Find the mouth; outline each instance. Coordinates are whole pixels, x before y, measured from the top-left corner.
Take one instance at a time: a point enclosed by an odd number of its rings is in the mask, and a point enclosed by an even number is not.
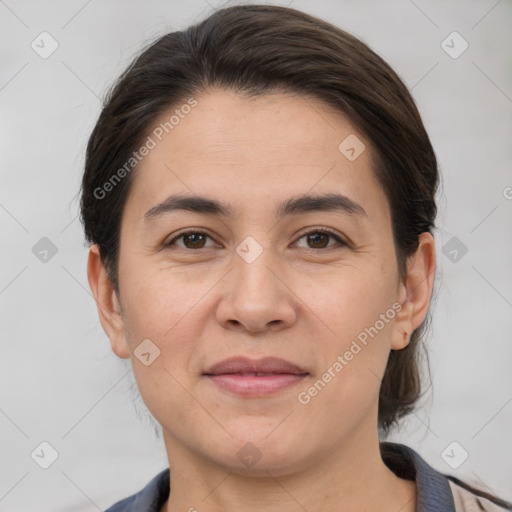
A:
[[[219,388],[244,397],[259,397],[273,394],[297,384],[309,374],[306,370],[288,361],[274,357],[270,357],[254,360],[244,357],[236,357],[224,360],[208,368],[203,375]]]

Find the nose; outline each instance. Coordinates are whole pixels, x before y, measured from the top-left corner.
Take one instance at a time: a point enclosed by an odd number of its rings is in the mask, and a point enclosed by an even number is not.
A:
[[[225,328],[243,330],[253,333],[268,331],[277,331],[291,326],[296,321],[297,311],[296,298],[282,268],[270,254],[270,248],[263,251],[255,261],[249,262],[235,253],[234,267],[223,280],[222,298],[216,311],[217,321]]]

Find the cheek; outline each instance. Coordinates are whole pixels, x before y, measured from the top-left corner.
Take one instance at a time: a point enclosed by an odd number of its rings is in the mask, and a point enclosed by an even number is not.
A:
[[[149,265],[133,263],[131,268],[136,269],[126,274],[123,283],[122,295],[123,299],[123,308],[126,312],[125,322],[127,326],[131,346],[142,336],[152,339],[158,344],[164,344],[175,343],[176,338],[174,334],[180,331],[180,338],[183,339],[183,329],[194,327],[187,320],[188,315],[192,312],[197,315],[196,311],[200,310],[201,298],[208,293],[208,283],[202,283],[186,277],[172,269],[163,269]]]
[[[320,356],[319,372],[315,377],[313,387],[301,389],[306,395],[301,403],[308,402],[322,410],[346,410],[347,406],[355,413],[358,408],[364,408],[377,397],[381,379],[385,368],[391,344],[391,337],[396,313],[392,306],[396,299],[394,292],[393,277],[378,272],[379,266],[376,266],[377,271],[372,273],[369,269],[346,269],[338,274],[339,278],[325,279],[325,286],[310,287],[307,297],[307,301],[318,320],[318,327],[325,326],[324,333],[315,339],[315,349]]]
[[[381,381],[386,367],[390,346],[391,321],[380,330],[374,327],[382,311],[373,304],[363,301],[357,303],[340,301],[341,307],[348,306],[338,312],[332,311],[329,317],[331,327],[336,334],[320,338],[316,353],[321,353],[318,371],[307,384],[297,389],[296,408],[299,413],[295,418],[307,418],[309,431],[321,432],[326,439],[346,439],[362,425],[366,419],[377,413],[377,406]],[[374,424],[375,419],[371,419],[370,424]]]
[[[332,345],[332,340],[338,340],[337,348],[341,348],[348,342],[357,337],[359,333],[372,326],[379,320],[380,316],[390,309],[396,299],[396,287],[393,283],[393,276],[380,272],[380,266],[369,266],[344,268],[320,279],[318,279],[301,288],[297,288],[297,295],[304,297],[308,307],[326,327],[326,333],[330,333],[329,345]],[[387,336],[391,322],[386,322],[386,328],[382,328],[380,321],[378,330]],[[388,316],[392,317],[392,311]],[[326,342],[329,336],[325,336]]]
[[[185,411],[187,399],[180,384],[186,385],[189,378],[190,363],[197,348],[194,340],[200,340],[204,322],[201,298],[206,295],[209,288],[206,284],[182,281],[174,274],[172,280],[164,277],[169,275],[161,270],[143,269],[140,265],[135,267],[137,271],[125,276],[122,293],[125,328],[125,335],[130,349],[134,374],[142,396],[150,409],[158,410],[158,400],[168,401],[181,396],[180,411]]]
[[[172,282],[164,280],[164,272],[143,272],[139,266],[137,276],[133,275],[131,279],[125,278],[123,308],[125,312],[126,337],[132,354],[132,366],[139,391],[148,408],[160,423],[166,423],[169,409],[173,410],[173,421],[180,422],[197,416],[197,405],[191,397],[184,389],[189,387],[189,374],[190,364],[196,349],[194,341],[199,339],[202,330],[200,318],[200,299],[208,290],[202,291],[202,286],[190,282],[185,283],[173,278]]]

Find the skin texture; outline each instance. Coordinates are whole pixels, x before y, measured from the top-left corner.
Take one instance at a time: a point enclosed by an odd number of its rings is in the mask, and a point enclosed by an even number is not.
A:
[[[135,377],[146,405],[162,426],[171,472],[171,496],[161,511],[196,510],[203,511],[282,511],[364,510],[415,511],[415,483],[396,477],[380,459],[377,420],[379,388],[390,350],[400,350],[408,344],[410,333],[424,321],[431,296],[435,265],[434,241],[430,234],[422,234],[416,254],[407,261],[408,275],[403,282],[399,279],[389,208],[384,192],[373,174],[370,141],[346,118],[315,99],[282,93],[250,99],[219,89],[197,96],[198,105],[144,158],[136,172],[122,218],[119,267],[119,298],[109,281],[95,245],[90,248],[88,275],[102,324],[115,354],[122,358],[131,357]],[[262,398],[244,398],[221,389],[202,374],[207,366],[236,355],[281,357],[302,367],[310,374],[299,384]],[[290,215],[278,220],[274,212],[281,202],[303,194],[335,193],[344,194],[364,208],[366,216],[334,211]],[[298,394],[313,385],[350,347],[353,340],[398,302],[402,308],[307,405],[299,402]],[[143,214],[172,194],[208,196],[231,205],[233,218],[183,211],[169,212],[144,223]],[[352,162],[338,150],[339,143],[354,133],[367,148]],[[160,356],[146,367],[133,352],[147,338],[160,349]],[[250,235],[263,251],[251,264],[237,254],[236,247]],[[236,454],[250,441],[262,457],[251,468],[243,464]],[[202,241],[178,238],[172,247],[163,245],[188,228],[209,235]],[[326,227],[347,243],[343,245],[332,237],[306,237]]]

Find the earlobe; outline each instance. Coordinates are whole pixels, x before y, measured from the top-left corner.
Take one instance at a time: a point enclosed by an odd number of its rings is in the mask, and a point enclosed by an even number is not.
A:
[[[405,299],[401,301],[402,307],[396,316],[395,328],[391,344],[391,349],[396,350],[400,350],[406,347],[409,343],[412,332],[414,330],[412,321],[413,315],[413,306],[407,299],[406,293],[404,293]],[[404,289],[405,291],[405,284]]]
[[[113,352],[120,358],[126,358],[130,357],[130,353],[125,334],[125,329],[121,306],[113,285],[108,276],[100,256],[99,246],[95,243],[89,250],[87,273],[89,284],[93,295],[95,299],[101,324],[110,341]]]
[[[400,286],[400,295],[399,299],[402,306],[396,317],[395,329],[391,345],[392,350],[399,350],[404,348],[409,344],[412,333],[421,325],[427,314],[432,294],[436,262],[434,239],[430,233],[425,232],[420,235],[418,247],[415,253],[407,259],[407,275],[404,281]]]

